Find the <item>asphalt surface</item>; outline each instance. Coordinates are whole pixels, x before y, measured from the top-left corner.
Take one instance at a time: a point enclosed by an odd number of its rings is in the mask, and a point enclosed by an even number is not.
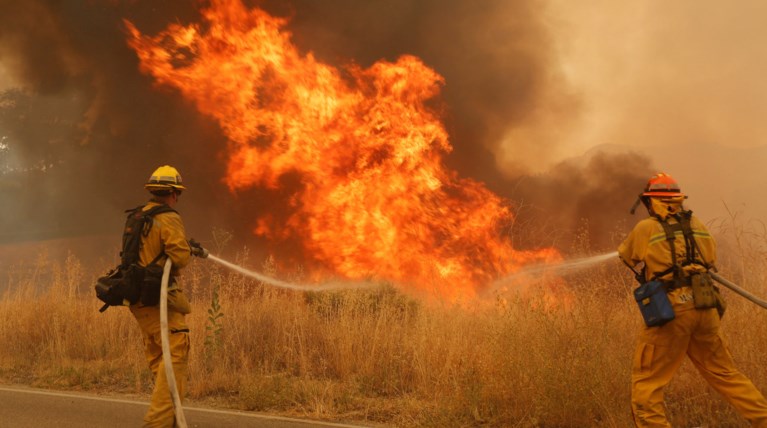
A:
[[[0,428],[30,428],[34,427],[77,428],[134,428],[142,426],[142,418],[148,407],[147,402],[111,398],[79,393],[52,391],[31,388],[0,386]],[[184,414],[189,428],[249,428],[253,427],[266,428],[359,428],[359,426],[342,424],[311,421],[271,416],[245,412],[227,411],[194,407],[184,407]]]

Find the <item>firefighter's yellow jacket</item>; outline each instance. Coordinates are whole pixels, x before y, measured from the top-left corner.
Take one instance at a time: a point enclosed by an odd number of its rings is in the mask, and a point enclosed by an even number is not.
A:
[[[659,218],[651,216],[639,222],[618,249],[619,257],[633,268],[644,261],[645,265],[644,275],[647,282],[652,279],[671,280],[674,274],[670,270],[672,265],[671,248],[667,240],[667,236]],[[705,266],[698,263],[687,265],[682,268],[686,277],[695,272],[706,272],[706,266],[713,267],[716,262],[716,243],[705,226],[694,214],[690,220],[690,226],[694,236],[697,249],[696,259],[703,262]],[[653,209],[659,216],[672,225],[678,223],[675,215],[682,211],[681,199],[661,200],[652,197]],[[683,233],[679,231],[675,233],[674,246],[677,264],[680,264],[688,258]],[[672,300],[682,290],[678,289],[669,293]],[[656,278],[656,274],[666,273]]]

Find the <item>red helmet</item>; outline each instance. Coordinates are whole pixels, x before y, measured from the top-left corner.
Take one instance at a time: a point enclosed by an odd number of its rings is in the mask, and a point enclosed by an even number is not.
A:
[[[674,178],[667,174],[663,173],[659,173],[650,178],[644,191],[641,196],[646,196],[651,197],[655,196],[666,197],[684,196],[681,192],[680,187]]]

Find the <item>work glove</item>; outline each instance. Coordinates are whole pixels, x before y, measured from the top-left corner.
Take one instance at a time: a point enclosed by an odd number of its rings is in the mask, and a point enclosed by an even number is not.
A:
[[[193,239],[189,239],[188,242],[191,250],[191,254],[198,257],[203,258],[207,258],[209,254],[208,250],[202,247],[201,244]]]

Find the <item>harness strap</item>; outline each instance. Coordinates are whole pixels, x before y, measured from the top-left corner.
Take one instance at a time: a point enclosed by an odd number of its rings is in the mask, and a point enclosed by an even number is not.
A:
[[[678,282],[679,276],[680,276],[677,261],[675,247],[675,231],[681,226],[677,224],[673,225],[669,224],[666,220],[659,219],[660,223],[662,226],[666,235],[666,239],[669,244],[670,248],[672,262],[672,266],[668,269],[662,272],[657,273],[653,276],[656,278],[663,276],[670,272],[673,272],[674,280],[675,283]]]
[[[709,270],[709,266],[704,260],[700,249],[695,239],[690,223],[691,211],[685,211],[674,216],[678,223],[671,224],[658,216],[658,220],[663,228],[670,247],[672,263],[671,267],[661,272],[655,273],[653,278],[659,278],[673,271],[674,279],[670,289],[677,288],[682,286],[689,285],[689,279],[682,276],[682,272],[680,267],[695,263],[700,264]],[[685,259],[679,266],[677,263],[677,257],[675,249],[675,233],[681,231],[683,235],[685,243]],[[696,259],[696,254],[700,255],[700,260]]]
[[[690,246],[687,255],[687,260],[689,264],[693,263],[697,263],[705,267],[707,271],[711,266],[705,261],[690,224],[691,211],[685,211],[680,217],[680,222],[686,242]],[[696,253],[700,257],[696,260]]]
[[[177,212],[171,208],[167,205],[163,204],[151,208],[142,214],[148,217],[147,221],[144,222],[144,229],[142,232],[143,236],[146,237],[151,229],[154,220],[154,216],[161,213],[170,212]],[[165,254],[163,249],[149,264],[149,265],[157,263]]]
[[[158,262],[162,257],[163,256],[165,255],[164,250],[160,252],[148,265],[154,264]]]
[[[695,252],[694,254],[695,246],[694,239],[691,239],[693,233],[690,226],[690,221],[688,216],[682,214],[676,217],[680,225],[683,235],[685,243],[686,257],[686,263],[689,264],[694,261]]]
[[[146,211],[142,211],[144,206],[140,206],[130,211],[137,213],[145,218],[141,233],[143,237],[147,237],[153,225],[155,215],[167,212],[176,212],[175,210],[164,204],[153,207]],[[165,254],[163,249],[148,265],[156,264]]]

